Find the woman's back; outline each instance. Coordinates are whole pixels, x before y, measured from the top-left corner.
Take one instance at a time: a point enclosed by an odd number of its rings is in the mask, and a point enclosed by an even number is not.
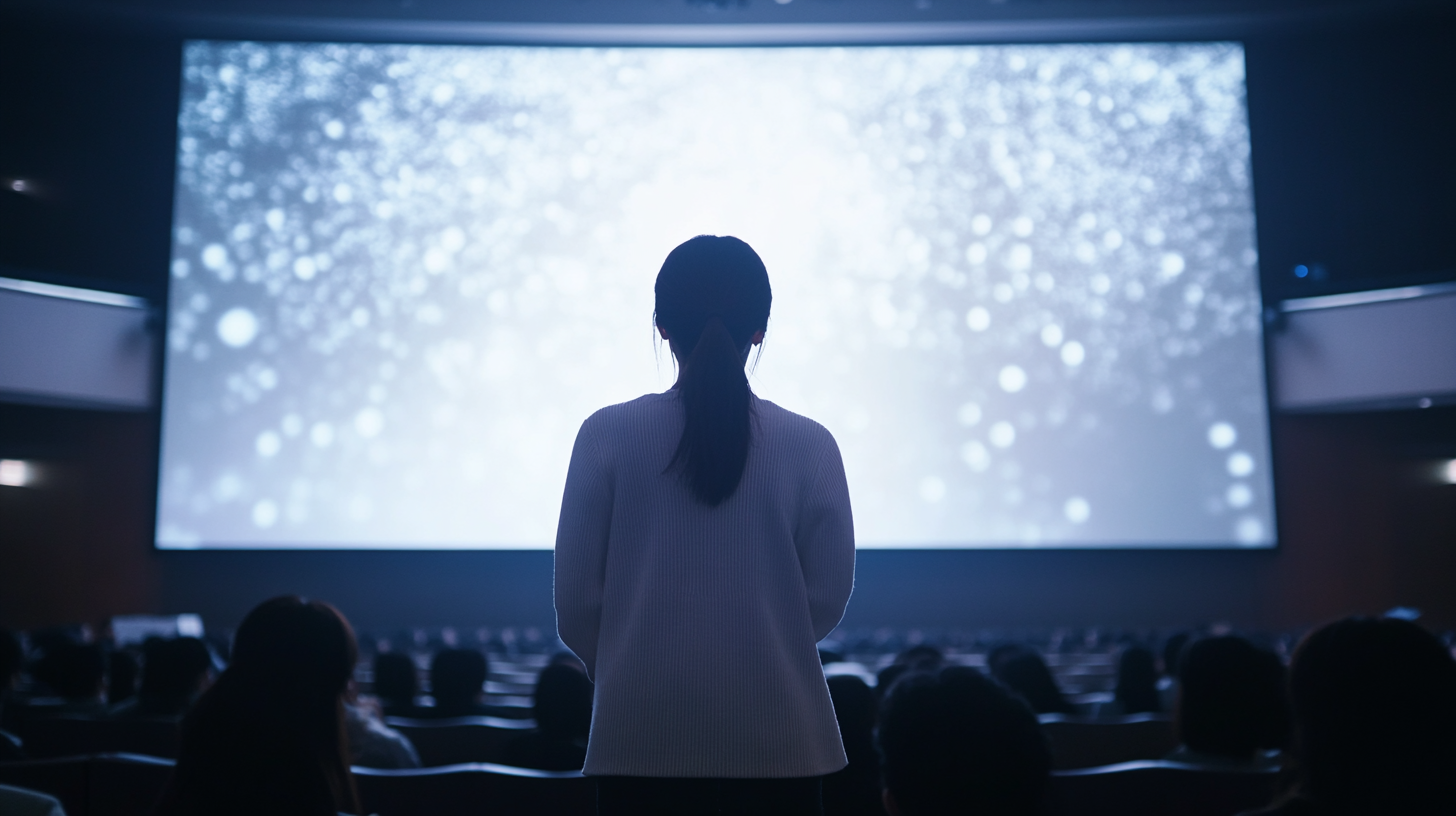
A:
[[[683,432],[684,410],[674,390],[603,409],[584,422],[574,450],[558,535],[556,597],[561,637],[582,658],[596,682],[596,699],[586,773],[641,776],[758,777],[812,776],[838,770],[845,760],[815,644],[837,624],[852,587],[854,552],[848,493],[838,447],[823,426],[764,400],[753,399],[752,441],[740,483],[717,507],[700,501],[681,477],[668,467]]]

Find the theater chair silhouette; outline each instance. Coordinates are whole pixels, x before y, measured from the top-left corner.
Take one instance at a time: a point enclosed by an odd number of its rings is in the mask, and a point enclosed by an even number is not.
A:
[[[436,814],[495,816],[593,816],[596,812],[596,791],[593,782],[578,772],[551,772],[482,763],[473,763],[440,767],[403,770],[353,769],[363,811],[380,816],[429,816]]]
[[[1092,720],[1056,714],[1039,716],[1042,730],[1048,739],[1054,769],[1061,770],[1097,767],[1132,761],[1161,759],[1177,747],[1171,722],[1163,715],[1143,714],[1103,720]]]
[[[1271,803],[1277,791],[1278,770],[1232,771],[1158,760],[1129,762],[1101,767],[1056,771],[1052,780],[1053,812],[1067,816],[1224,816],[1262,807]]]
[[[54,796],[60,800],[68,816],[134,816],[151,812],[160,797],[175,764],[172,760],[140,755],[117,753],[0,763],[0,783],[27,788]]]
[[[413,743],[425,767],[453,765],[464,763],[492,763],[501,761],[506,744],[517,735],[535,728],[535,720],[473,716],[441,719],[423,719],[396,717],[386,717],[386,724],[403,734]]]

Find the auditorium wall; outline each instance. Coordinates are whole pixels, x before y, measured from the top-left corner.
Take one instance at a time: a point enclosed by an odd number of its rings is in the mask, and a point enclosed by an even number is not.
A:
[[[1253,627],[1292,627],[1344,614],[1414,605],[1439,626],[1456,626],[1456,488],[1430,479],[1431,462],[1456,455],[1456,408],[1419,411],[1275,417],[1274,439],[1281,545],[1275,552],[1095,551],[863,552],[846,623],[866,626],[1033,627],[1061,625],[1172,626],[1218,621]],[[200,612],[212,626],[231,626],[256,601],[272,593],[299,592],[334,601],[360,626],[549,624],[552,614],[549,552],[157,553],[150,548],[158,421],[153,413],[100,412],[27,405],[0,405],[0,455],[41,461],[43,481],[34,488],[0,488],[0,626],[29,627],[135,612]],[[1315,258],[1329,267],[1331,284],[1389,285],[1411,274],[1456,269],[1456,161],[1443,142],[1456,127],[1456,104],[1447,92],[1456,76],[1451,18],[1318,28],[1249,39],[1250,105],[1266,297],[1306,294],[1276,271]],[[42,273],[57,282],[87,281],[157,298],[165,281],[179,51],[175,40],[28,25],[0,25],[0,176],[38,179],[34,195],[0,194],[0,265]]]

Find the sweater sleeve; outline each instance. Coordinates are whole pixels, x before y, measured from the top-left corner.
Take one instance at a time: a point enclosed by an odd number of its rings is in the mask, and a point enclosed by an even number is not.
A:
[[[809,490],[804,499],[795,533],[795,544],[806,587],[815,639],[820,641],[831,632],[841,619],[853,588],[855,549],[852,516],[848,488],[840,452],[833,438],[829,437]]]
[[[611,475],[603,463],[590,419],[582,427],[575,442],[570,462],[557,532],[554,557],[554,594],[558,633],[563,642],[583,661],[589,677],[595,680],[595,664],[601,621],[606,560],[613,501]]]

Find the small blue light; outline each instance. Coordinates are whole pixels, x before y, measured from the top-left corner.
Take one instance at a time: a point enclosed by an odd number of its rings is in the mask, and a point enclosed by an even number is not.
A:
[[[1295,266],[1293,272],[1296,278],[1306,278],[1309,274],[1309,268],[1305,265],[1301,264]]]

